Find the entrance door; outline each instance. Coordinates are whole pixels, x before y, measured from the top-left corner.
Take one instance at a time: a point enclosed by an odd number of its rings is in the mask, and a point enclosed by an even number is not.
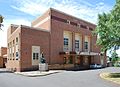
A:
[[[32,46],[32,65],[38,65],[40,60],[40,46]]]
[[[91,67],[90,66],[91,61],[91,57],[89,56],[84,56],[83,60],[84,58],[83,65],[84,66],[87,68]]]
[[[3,68],[6,68],[5,64],[7,63],[7,58],[3,58]]]

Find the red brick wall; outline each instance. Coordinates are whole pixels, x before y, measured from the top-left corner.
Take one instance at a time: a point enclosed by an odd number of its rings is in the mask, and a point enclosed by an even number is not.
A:
[[[0,56],[0,68],[4,67],[3,66],[3,57]]]
[[[93,36],[91,31],[88,29],[81,28],[77,26],[73,26],[73,25],[62,22],[52,19],[49,20],[45,22],[36,28],[31,28],[39,22],[43,20],[51,14],[53,16],[59,17],[60,18],[69,20],[69,21],[82,24],[92,28],[95,29],[96,26],[95,25],[77,18],[69,15],[67,15],[61,12],[57,11],[53,9],[49,9],[45,14],[39,17],[39,18],[32,22],[32,27],[22,26],[18,29],[14,30],[14,28],[13,27],[14,33],[13,31],[12,36],[10,32],[11,32],[11,29],[8,29],[8,39],[8,43],[14,40],[16,36],[19,36],[20,42],[19,46],[20,50],[20,60],[8,60],[7,64],[9,69],[10,67],[19,68],[17,69],[22,68],[22,70],[26,69],[27,68],[31,68],[32,66],[32,46],[40,46],[40,52],[43,52],[46,59],[49,64],[62,64],[63,62],[63,58],[60,57],[59,52],[63,51],[63,33],[64,31],[68,31],[72,32],[72,45],[72,51],[75,51],[75,33],[80,33],[82,36],[82,51],[84,51],[84,45],[85,35],[89,36],[90,38],[90,50],[93,52],[100,52],[100,48],[96,46],[96,41],[97,37]],[[100,63],[100,58],[97,58],[100,56],[95,56],[94,60],[96,63]],[[42,31],[41,29],[42,27]]]
[[[1,50],[1,55],[0,56],[2,56],[6,54],[7,54],[7,47],[2,47],[0,48]]]
[[[72,47],[73,46],[72,48],[74,52],[75,47],[74,40],[75,36],[74,38],[75,33],[80,33],[82,36],[82,49],[83,47],[82,51],[84,48],[84,43],[85,35],[91,36],[90,37],[90,41],[91,41],[90,43],[91,51],[96,52],[100,52],[100,49],[96,47],[95,49],[94,45],[96,42],[96,37],[92,36],[92,32],[90,30],[82,28],[79,28],[79,27],[64,23],[65,22],[62,22],[52,19],[51,26],[51,44],[50,42],[51,46],[51,63],[63,63],[63,59],[60,58],[59,53],[61,51],[63,51],[63,31],[68,31],[72,32],[73,40],[72,44],[73,43]],[[53,15],[60,18],[69,20],[73,22],[80,23],[93,28],[94,29],[95,29],[95,25],[89,23],[78,19],[70,16],[68,15],[64,15],[66,14],[56,11],[52,10],[51,13]],[[98,58],[96,58],[95,61],[100,62],[100,59]]]
[[[16,60],[16,57],[15,56],[13,57],[14,56],[10,57],[9,54],[9,49],[7,49],[7,53],[8,51],[7,56],[7,61],[6,68],[9,69],[18,69],[16,70],[20,71],[20,60]],[[20,41],[20,38],[21,31],[20,27],[16,29],[15,30],[13,33],[10,33],[12,29],[12,27],[8,29],[7,36],[7,44],[11,42],[14,42],[12,41],[16,39],[16,37],[18,37]],[[20,50],[20,43],[19,41],[19,45],[18,46]],[[16,49],[13,50],[16,52]],[[12,26],[14,26],[13,24]],[[8,46],[7,48],[9,48]]]
[[[6,61],[3,61],[6,59],[3,59],[3,55],[7,54],[7,47],[1,47],[0,50],[0,67],[4,67],[3,66]]]
[[[45,59],[46,57],[46,62],[49,62],[49,50],[50,52],[49,43],[49,32],[38,30],[31,28],[27,27],[29,28],[23,27],[22,28],[21,34],[22,32],[21,37],[21,68],[25,69],[26,68],[31,68],[32,66],[32,46],[40,46],[40,52],[43,52],[44,54]]]
[[[39,17],[31,23],[32,27],[33,27],[37,24],[42,21],[46,18],[50,16],[50,8],[48,11],[43,14],[43,15]],[[42,24],[37,27],[37,28],[41,28],[46,30],[50,30],[50,20],[49,20],[47,21],[46,21]]]

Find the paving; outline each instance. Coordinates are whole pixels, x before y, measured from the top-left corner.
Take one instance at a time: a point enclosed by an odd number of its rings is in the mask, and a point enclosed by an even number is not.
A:
[[[114,83],[100,78],[99,74],[103,72],[120,72],[120,68],[116,68],[111,67],[107,68],[92,70],[76,71],[65,71],[58,73],[53,74],[44,76],[32,77],[27,77],[22,75],[18,75],[14,73],[6,72],[4,70],[0,69],[0,87],[120,87],[120,85]]]
[[[49,75],[59,73],[64,71],[62,70],[51,70],[47,71],[33,71],[21,72],[15,72],[15,74],[26,76],[31,77],[36,77]]]

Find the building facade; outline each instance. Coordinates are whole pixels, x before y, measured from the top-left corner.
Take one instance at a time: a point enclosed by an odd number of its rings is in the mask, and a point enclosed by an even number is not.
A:
[[[96,63],[97,64],[102,64],[104,67],[106,64],[106,57],[105,53],[101,55],[100,48],[100,47],[96,45],[97,36],[92,36],[92,31],[95,29],[96,25],[72,16],[57,10],[50,8],[50,9],[31,23],[31,27],[23,25],[11,25],[8,30],[8,37],[7,35],[8,43],[8,50],[7,67],[8,69],[16,71],[33,70],[34,70],[38,69],[38,65],[40,60],[40,55],[42,52],[47,62],[49,65],[49,69],[68,69],[76,67],[87,68],[89,68],[90,64]]]
[[[0,68],[5,68],[5,65],[7,61],[7,47],[1,47],[0,50]]]

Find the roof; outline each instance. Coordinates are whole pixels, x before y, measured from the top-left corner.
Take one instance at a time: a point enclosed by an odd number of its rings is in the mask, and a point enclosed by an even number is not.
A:
[[[61,11],[53,8],[49,8],[49,9],[63,14],[74,18],[87,23],[92,25],[96,26],[96,25],[92,23],[82,19],[71,15]]]
[[[32,23],[45,14],[45,13],[49,11],[50,12],[51,11],[55,11],[62,14],[66,15],[70,17],[72,17],[78,20],[85,22],[94,26],[96,26],[96,25],[92,23],[82,19],[71,15],[61,11],[53,8],[49,8],[47,11],[40,16],[36,18],[36,19],[32,21]]]

